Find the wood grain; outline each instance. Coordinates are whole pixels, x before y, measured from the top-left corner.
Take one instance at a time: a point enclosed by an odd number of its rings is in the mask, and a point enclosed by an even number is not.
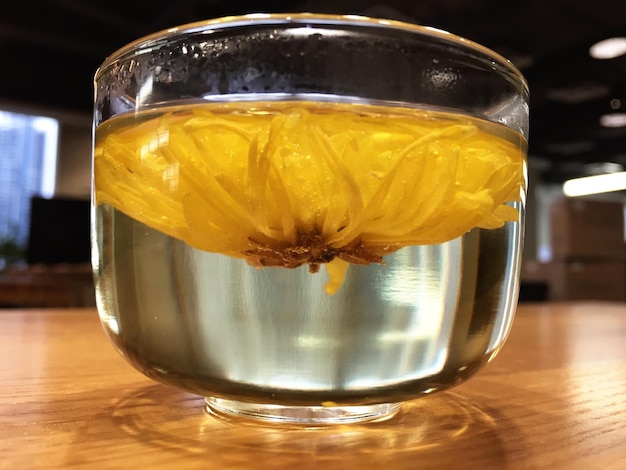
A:
[[[263,426],[221,419],[205,413],[202,399],[150,381],[131,368],[109,343],[93,309],[0,310],[0,468],[22,469],[41,468],[100,468],[269,469],[285,468],[380,469],[446,469],[469,468],[502,469],[626,469],[626,305],[606,303],[567,304],[521,305],[511,335],[500,354],[474,378],[450,391],[408,403],[396,417],[387,422],[316,429]]]

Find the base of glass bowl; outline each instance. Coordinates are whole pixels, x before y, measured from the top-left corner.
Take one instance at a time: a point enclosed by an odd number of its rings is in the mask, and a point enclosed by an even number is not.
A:
[[[277,423],[308,426],[319,426],[383,421],[394,416],[400,408],[400,403],[379,404],[352,406],[342,406],[330,404],[326,406],[297,406],[268,404],[244,402],[219,398],[206,397],[207,411],[221,416],[245,418],[267,423]]]

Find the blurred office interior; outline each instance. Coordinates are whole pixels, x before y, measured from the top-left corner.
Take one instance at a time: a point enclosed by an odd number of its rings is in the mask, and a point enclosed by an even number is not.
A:
[[[624,225],[625,181],[626,151],[626,5],[622,0],[524,0],[505,2],[495,0],[269,1],[251,9],[247,1],[183,0],[169,4],[133,0],[119,1],[41,0],[17,3],[0,18],[0,193],[0,306],[73,306],[94,305],[89,258],[89,205],[91,178],[93,74],[108,54],[138,37],[180,24],[229,15],[262,12],[309,12],[363,15],[410,22],[446,30],[483,44],[511,60],[527,78],[530,89],[529,185],[521,296],[521,301],[599,300],[626,301]],[[612,175],[611,183],[600,183],[600,190],[582,195],[567,194],[567,182],[585,177]]]

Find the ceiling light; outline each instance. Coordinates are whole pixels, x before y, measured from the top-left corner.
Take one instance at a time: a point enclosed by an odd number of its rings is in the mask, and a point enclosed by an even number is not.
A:
[[[604,127],[614,128],[621,127],[626,127],[626,113],[612,113],[610,114],[606,114],[599,117],[600,124]]]
[[[585,140],[576,140],[568,142],[551,142],[546,144],[545,149],[550,152],[560,154],[566,156],[570,156],[594,150],[595,146],[594,142]]]
[[[626,37],[615,37],[613,38],[606,39],[594,44],[589,50],[591,57],[598,59],[611,59],[626,54]]]
[[[606,85],[598,83],[591,83],[579,83],[560,88],[552,89],[547,92],[548,99],[567,104],[579,104],[588,101],[599,99],[605,97],[610,91]]]
[[[624,171],[623,165],[613,162],[594,162],[583,165],[583,168],[585,176],[600,175],[611,173],[615,173]]]
[[[577,178],[566,181],[563,185],[563,191],[566,196],[573,197],[604,193],[617,191],[626,190],[626,172],[621,172]]]

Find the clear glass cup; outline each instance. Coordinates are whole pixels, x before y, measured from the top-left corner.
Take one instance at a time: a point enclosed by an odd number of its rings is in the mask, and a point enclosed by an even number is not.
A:
[[[527,170],[528,90],[523,76],[508,60],[475,43],[439,30],[397,22],[359,17],[304,14],[258,14],[194,23],[144,37],[109,56],[96,73],[93,208],[93,260],[99,313],[107,334],[123,356],[148,377],[206,397],[208,409],[219,414],[310,425],[378,420],[392,416],[403,402],[454,386],[471,376],[499,351],[511,327],[518,295]]]

